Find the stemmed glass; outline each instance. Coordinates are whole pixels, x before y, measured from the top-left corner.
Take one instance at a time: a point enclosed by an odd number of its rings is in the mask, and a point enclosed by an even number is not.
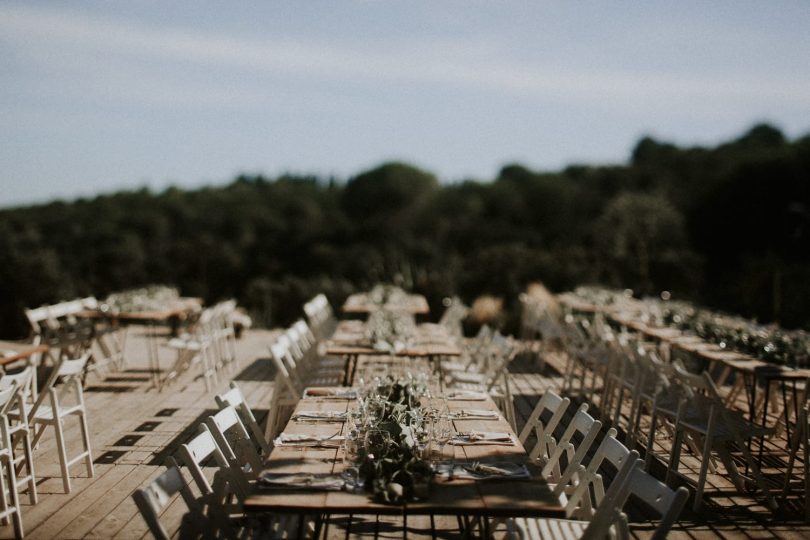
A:
[[[438,457],[435,465],[444,458],[444,448],[450,440],[454,434],[454,429],[448,413],[443,410],[439,410],[434,414],[431,429],[431,438],[436,446]],[[451,462],[451,475],[453,465]]]
[[[359,468],[359,446],[360,442],[357,438],[356,433],[349,433],[344,440],[343,449],[343,469],[341,475],[346,484],[348,490],[353,491],[360,487]]]

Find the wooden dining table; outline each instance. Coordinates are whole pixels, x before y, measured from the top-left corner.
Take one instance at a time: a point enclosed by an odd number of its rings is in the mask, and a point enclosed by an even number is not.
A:
[[[46,344],[34,344],[0,340],[0,365],[5,366],[23,360],[29,361],[36,355],[48,352],[49,348]]]
[[[81,312],[78,316],[90,319],[106,319],[114,326],[125,325],[136,325],[145,327],[147,338],[147,351],[153,386],[158,390],[162,390],[163,382],[160,375],[161,371],[160,364],[158,327],[168,325],[170,329],[169,336],[176,336],[181,322],[186,320],[201,309],[202,299],[194,297],[180,297],[161,306],[156,306],[149,309],[129,311],[121,311],[94,309]],[[121,346],[122,354],[125,347],[125,336],[119,346]]]
[[[341,308],[344,313],[351,314],[358,314],[369,313],[381,309],[406,313],[414,315],[427,315],[430,311],[429,305],[425,297],[419,294],[409,294],[400,299],[395,302],[388,302],[382,305],[372,301],[368,293],[356,293],[349,296],[344,303]]]
[[[365,322],[356,320],[344,320],[339,323],[332,337],[324,343],[324,353],[329,356],[342,356],[346,357],[345,384],[351,384],[355,377],[355,372],[358,359],[362,356],[375,356],[387,353],[376,348],[368,339],[365,332]],[[400,348],[389,352],[391,356],[399,358],[425,358],[435,364],[441,357],[457,357],[462,355],[463,351],[456,341],[452,339],[445,328],[438,324],[424,323],[415,327],[414,333],[405,340]]]
[[[427,498],[402,504],[387,504],[374,500],[372,494],[364,491],[321,491],[281,487],[264,487],[260,479],[244,503],[245,511],[316,516],[329,515],[397,515],[406,520],[410,515],[443,515],[484,517],[564,517],[564,507],[540,473],[540,469],[533,463],[508,422],[500,414],[494,402],[485,393],[470,400],[455,400],[442,398],[441,375],[433,373],[434,366],[426,360],[376,354],[359,356],[355,372],[368,378],[372,374],[432,373],[433,383],[439,390],[431,399],[423,398],[423,405],[428,407],[446,404],[451,414],[474,409],[498,412],[496,418],[483,420],[458,417],[451,420],[458,434],[478,431],[510,433],[511,443],[479,445],[448,445],[445,449],[446,456],[455,464],[507,461],[528,466],[530,478],[474,480],[434,476]],[[345,468],[342,448],[289,447],[282,445],[274,447],[265,465],[265,474],[304,473],[316,475],[340,475]],[[356,399],[335,399],[323,397],[307,397],[305,393],[283,433],[314,435],[337,438],[344,433],[344,424],[332,422],[313,423],[295,421],[295,414],[305,411],[349,411],[357,406]],[[403,523],[403,535],[407,534],[407,526]]]

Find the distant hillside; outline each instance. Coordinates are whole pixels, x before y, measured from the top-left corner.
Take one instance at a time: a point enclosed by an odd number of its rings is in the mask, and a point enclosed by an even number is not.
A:
[[[335,301],[355,288],[396,279],[426,294],[436,307],[442,295],[456,293],[468,299],[483,292],[504,296],[509,303],[529,281],[541,280],[556,291],[591,281],[653,295],[664,289],[711,306],[793,326],[810,324],[810,135],[790,142],[773,126],[758,125],[739,138],[713,148],[681,148],[645,137],[635,146],[630,163],[621,166],[573,167],[554,173],[531,171],[519,165],[507,165],[492,182],[443,185],[430,173],[402,163],[387,163],[358,175],[343,185],[312,177],[239,177],[226,187],[187,191],[172,189],[157,194],[144,190],[0,211],[0,333],[13,338],[27,333],[21,309],[57,300],[92,294],[102,297],[115,290],[150,283],[176,284],[184,294],[213,299],[235,297],[265,324],[284,323],[299,315],[303,300],[321,290]]]

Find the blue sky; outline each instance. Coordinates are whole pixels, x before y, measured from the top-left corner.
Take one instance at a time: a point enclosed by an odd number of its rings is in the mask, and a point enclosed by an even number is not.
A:
[[[517,161],[535,169],[555,170],[573,163],[624,163],[638,138],[647,134],[684,145],[709,144],[737,136],[757,122],[770,121],[792,138],[810,133],[810,2],[695,1],[662,2],[360,1],[221,2],[136,0],[127,2],[1,2],[0,7],[0,207],[148,186],[158,191],[169,185],[188,187],[228,182],[238,173],[308,173],[345,178],[390,159],[405,160],[435,173],[444,181],[493,178],[503,164]]]

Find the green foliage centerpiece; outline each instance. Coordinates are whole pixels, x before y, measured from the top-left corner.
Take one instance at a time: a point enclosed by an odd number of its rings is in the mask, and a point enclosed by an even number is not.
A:
[[[361,404],[361,415],[364,419],[357,431],[356,436],[360,445],[358,456],[365,489],[372,492],[378,501],[399,504],[427,497],[432,472],[430,465],[421,457],[427,435],[426,422],[427,412],[420,402],[428,393],[426,378],[409,377],[397,380],[388,378],[375,381],[367,390]]]

